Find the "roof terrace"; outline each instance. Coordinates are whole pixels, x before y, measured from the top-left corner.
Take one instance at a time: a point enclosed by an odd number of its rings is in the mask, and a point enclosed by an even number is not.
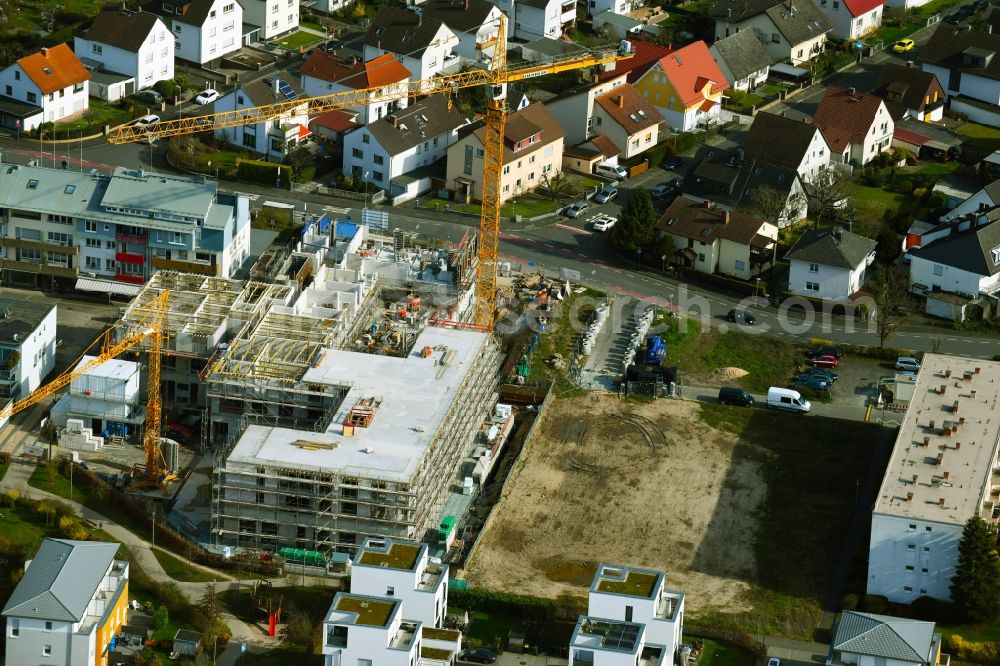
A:
[[[365,545],[357,560],[356,564],[368,566],[388,568],[407,571],[414,571],[421,552],[422,546],[415,544],[407,544],[385,541],[369,540]]]
[[[602,565],[598,568],[591,591],[598,592],[616,594],[648,599],[653,598],[658,584],[662,576],[661,572],[650,570]]]
[[[359,595],[340,594],[333,609],[345,613],[354,614],[353,624],[358,625],[376,627],[384,627],[389,623],[394,611],[399,604],[398,600],[388,601],[374,597],[363,596]]]
[[[636,654],[645,629],[642,624],[585,616],[580,616],[571,643],[571,647],[607,650]]]

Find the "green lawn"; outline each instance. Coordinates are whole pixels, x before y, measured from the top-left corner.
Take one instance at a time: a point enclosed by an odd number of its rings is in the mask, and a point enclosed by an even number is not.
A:
[[[286,611],[290,608],[298,609],[304,611],[317,621],[322,620],[329,608],[338,589],[330,587],[313,587],[289,586],[273,588],[274,593],[282,598],[282,606]],[[219,596],[223,603],[235,617],[251,625],[266,620],[264,612],[253,609],[251,603],[250,585],[242,585],[239,590],[233,589],[220,591]]]
[[[16,508],[4,507],[0,509],[0,535],[12,545],[25,545],[27,553],[33,551],[45,536],[55,536],[58,530],[54,527],[45,527],[44,519],[40,519],[27,508],[22,505]]]
[[[702,653],[698,662],[699,666],[754,666],[755,662],[753,654],[728,643],[719,642],[709,639],[701,639],[704,644]],[[685,639],[693,638],[685,634]]]
[[[156,547],[153,551],[154,556],[163,568],[166,574],[175,580],[182,582],[209,582],[219,580],[219,575],[214,575],[203,570],[192,566],[180,559]]]
[[[897,26],[887,25],[883,25],[878,31],[873,39],[865,40],[870,43],[873,41],[882,41],[886,48],[891,48],[892,44],[902,39],[911,35],[919,29],[922,24],[908,21],[904,21],[901,25]]]
[[[317,22],[308,21],[300,20],[299,24],[301,28],[302,27],[309,28],[321,32],[325,29],[323,25]]]
[[[964,1],[962,0],[931,0],[931,1],[917,8],[913,11],[913,15],[923,19],[927,19],[936,14],[941,13],[951,13],[946,11]]]
[[[549,323],[544,333],[540,334],[538,344],[530,356],[530,372],[527,383],[536,384],[543,384],[555,380],[560,393],[573,389],[565,371],[556,369],[545,362],[558,353],[567,361],[578,352],[577,343],[580,334],[585,328],[595,307],[605,301],[606,295],[596,290],[588,289],[580,294],[574,293],[556,309],[554,317],[550,316]],[[577,322],[571,322],[571,317],[576,317]]]
[[[875,425],[811,415],[803,416],[758,409],[743,409],[703,403],[700,417],[711,427],[740,436],[733,458],[758,464],[768,487],[767,496],[758,511],[760,528],[754,542],[757,575],[752,599],[754,610],[740,617],[711,613],[697,621],[731,626],[749,632],[810,639],[820,615],[821,603],[840,556],[840,546],[851,517],[858,485],[866,476],[879,430]]]
[[[971,122],[966,122],[959,125],[956,131],[960,134],[969,138],[982,139],[1000,139],[1000,129]]]
[[[279,38],[275,42],[281,47],[290,51],[297,51],[303,47],[309,47],[322,41],[323,37],[302,31],[298,31]]]
[[[937,629],[943,637],[960,636],[967,641],[980,642],[1000,643],[1000,618],[997,618],[992,624],[984,625],[950,625],[938,624]]]
[[[867,217],[874,219],[882,219],[882,214],[887,210],[896,210],[913,204],[912,196],[896,192],[887,191],[879,187],[872,187],[857,185],[849,196],[851,202],[859,209],[865,212]]]
[[[86,134],[102,131],[105,125],[116,125],[128,122],[139,115],[119,106],[92,97],[89,99],[88,110],[81,117],[65,122],[61,122],[56,125],[56,132],[71,137],[74,132],[82,131]]]
[[[756,89],[760,94],[766,97],[775,96],[779,94],[783,90],[790,88],[792,84],[786,83],[775,83],[773,84],[766,84]]]
[[[249,153],[215,148],[211,148],[206,144],[194,137],[185,137],[178,139],[171,139],[168,149],[172,162],[186,169],[211,175],[235,175],[237,171],[237,163],[242,158],[253,158]]]

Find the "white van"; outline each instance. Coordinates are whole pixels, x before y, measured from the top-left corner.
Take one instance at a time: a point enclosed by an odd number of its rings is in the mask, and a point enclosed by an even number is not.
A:
[[[777,387],[769,387],[767,395],[767,408],[775,408],[802,413],[806,413],[810,411],[811,406],[809,401],[801,396],[799,392],[795,390]]]
[[[628,172],[623,166],[612,164],[605,163],[597,165],[595,172],[598,175],[619,180],[623,180],[628,178]]]

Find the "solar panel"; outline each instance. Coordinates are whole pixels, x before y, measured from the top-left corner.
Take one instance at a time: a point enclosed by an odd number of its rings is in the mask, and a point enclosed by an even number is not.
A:
[[[284,95],[286,99],[291,100],[296,99],[302,95],[294,91],[290,84],[279,79],[279,88],[280,92]]]

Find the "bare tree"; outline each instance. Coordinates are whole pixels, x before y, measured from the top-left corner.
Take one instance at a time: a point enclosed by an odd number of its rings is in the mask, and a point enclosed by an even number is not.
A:
[[[801,183],[811,209],[816,211],[815,226],[817,229],[820,223],[838,209],[843,206],[848,197],[851,182],[847,169],[832,164],[819,169],[811,179],[803,179]]]
[[[775,188],[768,186],[759,186],[753,190],[748,201],[741,205],[742,211],[757,219],[778,227],[783,226],[783,222],[793,221],[803,202],[801,195],[797,194],[789,195]]]
[[[909,290],[909,271],[903,266],[884,266],[880,265],[874,277],[867,286],[867,290],[871,296],[874,312],[870,314],[874,319],[880,347],[884,349],[886,341],[892,337],[908,317],[913,306],[914,302]]]
[[[542,186],[548,190],[550,197],[554,200],[558,200],[575,194],[576,190],[575,186],[564,171],[559,171],[550,177],[548,174],[542,176]]]

